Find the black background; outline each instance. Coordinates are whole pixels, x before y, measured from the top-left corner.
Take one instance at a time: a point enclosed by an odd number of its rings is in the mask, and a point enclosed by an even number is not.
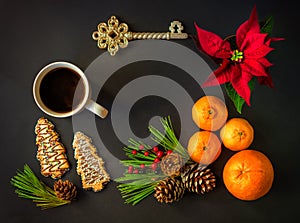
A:
[[[299,16],[299,11],[296,6],[288,1],[188,1],[159,1],[155,0],[147,1],[51,1],[47,0],[31,1],[2,1],[0,3],[1,45],[0,78],[1,111],[0,202],[1,200],[0,216],[1,222],[139,222],[289,222],[300,217],[298,208],[299,190],[297,185],[299,152],[298,138],[299,114],[299,95],[297,83],[299,79],[297,51],[300,45],[296,42]],[[80,190],[78,200],[70,205],[41,212],[31,201],[18,198],[9,182],[12,176],[27,163],[48,186],[54,181],[39,174],[39,165],[35,157],[36,152],[34,126],[38,118],[44,115],[35,105],[32,95],[32,84],[35,76],[41,68],[52,61],[63,60],[73,62],[84,70],[99,55],[103,52],[96,47],[96,43],[91,38],[91,32],[95,30],[99,22],[106,21],[111,15],[115,15],[122,21],[126,22],[132,31],[164,31],[172,20],[177,19],[183,22],[186,32],[195,34],[194,22],[201,24],[202,28],[212,31],[223,37],[234,34],[237,27],[246,20],[256,3],[260,20],[273,14],[275,21],[273,36],[286,38],[285,41],[274,43],[275,50],[267,56],[276,65],[270,69],[276,89],[270,89],[264,86],[257,86],[252,96],[252,104],[250,108],[245,107],[242,117],[247,118],[255,128],[255,140],[251,148],[264,152],[272,161],[275,171],[275,179],[271,191],[264,197],[256,201],[248,202],[240,201],[229,194],[220,179],[222,167],[230,153],[225,150],[218,163],[214,166],[219,179],[219,184],[215,191],[203,196],[188,194],[179,202],[169,205],[160,204],[151,196],[137,206],[125,205],[116,187],[116,183],[112,182],[100,193]],[[61,119],[50,118],[55,124],[65,145],[71,145],[73,135],[71,118]],[[69,148],[68,155],[73,167],[63,179],[71,179],[80,189],[80,180],[76,173],[71,148]],[[230,101],[226,99],[231,117],[238,116]],[[179,42],[196,51],[193,41],[189,40]]]

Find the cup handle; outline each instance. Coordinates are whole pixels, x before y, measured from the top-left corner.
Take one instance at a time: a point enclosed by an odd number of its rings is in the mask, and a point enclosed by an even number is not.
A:
[[[107,115],[108,114],[108,110],[102,106],[93,101],[94,100],[88,99],[87,104],[86,102],[85,108],[102,118],[104,119]]]

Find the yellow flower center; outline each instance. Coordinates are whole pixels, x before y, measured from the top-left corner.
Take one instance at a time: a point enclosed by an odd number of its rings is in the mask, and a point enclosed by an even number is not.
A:
[[[235,62],[241,62],[243,58],[243,52],[240,51],[236,49],[236,50],[233,51],[232,54],[231,60]]]

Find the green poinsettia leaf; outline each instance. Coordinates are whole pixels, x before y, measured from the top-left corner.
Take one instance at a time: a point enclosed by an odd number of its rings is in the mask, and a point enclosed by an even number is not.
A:
[[[262,23],[260,31],[262,32],[260,33],[267,33],[268,35],[272,35],[271,34],[273,27],[274,23],[274,19],[273,16],[268,17],[263,23]]]
[[[229,82],[225,84],[225,88],[227,93],[229,97],[233,102],[235,106],[237,111],[241,114],[242,112],[243,105],[245,104],[245,100],[239,95],[233,87],[231,83],[229,83]],[[249,87],[251,91],[251,93],[254,87],[254,79],[252,79],[248,84]]]

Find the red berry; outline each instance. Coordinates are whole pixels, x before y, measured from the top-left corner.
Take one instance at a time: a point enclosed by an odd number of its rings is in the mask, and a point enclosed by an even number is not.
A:
[[[159,158],[155,158],[154,161],[154,163],[156,163],[160,162],[160,159]]]
[[[142,146],[141,144],[139,147],[140,150],[143,150],[144,148],[143,144]]]
[[[137,154],[137,151],[136,150],[132,150],[132,154],[135,155]]]
[[[156,145],[154,148],[153,146],[153,151],[156,152],[158,152],[159,149]]]
[[[164,155],[163,151],[158,151],[156,154],[158,158],[160,158]]]
[[[158,169],[157,168],[157,163],[152,163],[151,165],[151,169],[154,170]]]
[[[139,172],[139,170],[138,169],[134,169],[134,174],[138,174]]]
[[[128,173],[132,173],[133,171],[133,166],[128,166]]]
[[[141,164],[140,167],[140,168],[144,169],[145,168],[145,164]]]
[[[144,153],[145,156],[148,156],[149,154],[148,150],[147,152],[146,150]]]
[[[167,153],[167,155],[170,155],[173,151],[172,150],[168,150]]]

